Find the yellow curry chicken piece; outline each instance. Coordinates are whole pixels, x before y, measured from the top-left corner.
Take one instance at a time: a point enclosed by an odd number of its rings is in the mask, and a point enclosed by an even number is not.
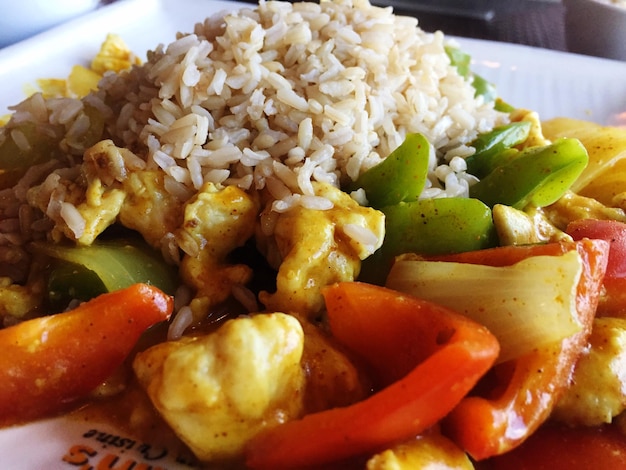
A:
[[[252,271],[249,266],[226,264],[225,259],[232,250],[242,245],[252,236],[259,209],[258,202],[249,194],[235,186],[220,188],[211,183],[207,183],[199,191],[185,206],[183,226],[176,232],[177,240],[186,253],[181,263],[180,272],[184,281],[196,290],[195,300],[190,304],[196,319],[205,313],[208,308],[226,299],[231,293],[233,285],[244,285],[251,279]]]
[[[323,299],[320,292],[321,288],[334,282],[354,280],[359,275],[361,261],[370,255],[381,246],[384,235],[384,216],[382,212],[368,207],[362,207],[347,194],[331,185],[323,183],[314,183],[315,194],[326,198],[333,202],[333,207],[326,210],[311,209],[299,206],[279,215],[269,249],[278,253],[279,262],[277,280],[277,291],[273,293],[261,292],[260,301],[270,310],[292,311],[314,315],[323,307]],[[364,234],[363,238],[352,236],[352,231]]]
[[[84,202],[76,206],[77,211],[79,212],[85,222],[84,228],[81,234],[72,233],[80,244],[89,245],[93,243],[98,235],[99,235],[108,227],[114,223],[124,202],[125,196],[125,191],[118,189],[108,189],[102,186],[100,180],[95,180],[89,184],[85,194],[86,198]]]
[[[99,179],[92,180],[85,188],[53,172],[41,185],[30,188],[27,193],[27,199],[30,205],[37,207],[49,217],[55,224],[51,232],[52,240],[59,241],[65,237],[85,245],[91,244],[100,233],[115,221],[120,210],[126,194],[118,189],[110,189],[102,185]],[[49,202],[55,200],[54,204]]]
[[[496,204],[493,208],[492,212],[494,224],[498,237],[499,243],[504,246],[511,245],[520,245],[555,241],[571,239],[571,237],[553,225],[541,210],[531,207],[527,208],[523,211],[512,207],[500,204]]]
[[[557,419],[572,425],[597,426],[612,422],[614,418],[626,409],[626,319],[607,317],[601,317],[594,320],[593,329],[589,340],[590,348],[583,354],[576,367],[571,385],[557,404],[553,416]]]
[[[367,463],[366,470],[413,470],[417,469],[428,470],[473,470],[474,466],[468,456],[455,444],[447,438],[434,431],[418,437],[414,440],[399,444],[370,458]]]
[[[161,249],[165,237],[177,229],[182,220],[183,205],[179,200],[166,190],[163,173],[155,170],[144,170],[130,173],[124,181],[123,186],[127,196],[119,214],[119,220],[121,224],[140,233],[147,242],[156,249]]]
[[[138,355],[133,365],[138,378],[154,405],[175,432],[202,461],[226,461],[241,457],[245,444],[262,429],[276,425],[299,416],[302,411],[305,379],[301,363],[304,337],[302,327],[296,318],[282,313],[271,313],[242,317],[228,321],[212,334],[196,337],[184,337],[178,340],[158,344]]]
[[[152,170],[144,170],[145,163],[127,149],[118,147],[108,140],[104,140],[86,150],[81,168],[85,183],[84,187],[53,172],[42,185],[31,188],[28,193],[28,201],[47,214],[56,223],[52,233],[53,238],[58,241],[64,236],[83,245],[90,245],[108,227],[118,221],[123,225],[138,232],[155,248],[160,249],[163,238],[176,229],[181,222],[182,204],[165,189],[162,173]],[[51,191],[57,195],[58,204],[50,205]]]

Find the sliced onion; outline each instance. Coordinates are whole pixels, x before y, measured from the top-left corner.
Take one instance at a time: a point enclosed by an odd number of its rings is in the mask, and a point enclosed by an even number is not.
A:
[[[576,313],[576,289],[582,273],[582,259],[575,250],[560,256],[537,256],[528,258],[514,265],[505,267],[495,267],[462,263],[401,259],[395,263],[387,279],[387,287],[446,306],[486,326],[500,340],[501,350],[499,362],[515,358],[530,352],[534,349],[560,340],[577,332],[582,328]]]

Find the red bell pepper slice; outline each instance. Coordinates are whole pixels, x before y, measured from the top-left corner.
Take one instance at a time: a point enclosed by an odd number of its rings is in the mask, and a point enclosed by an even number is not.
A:
[[[323,289],[332,333],[340,342],[365,359],[374,370],[380,390],[361,402],[345,407],[318,412],[262,432],[251,441],[247,449],[247,466],[257,469],[276,469],[299,468],[327,463],[378,451],[397,441],[414,437],[436,423],[452,409],[493,364],[499,352],[498,342],[486,328],[444,307],[381,287],[357,282],[344,282]]]
[[[510,265],[528,256],[547,255],[559,255],[576,248],[583,261],[583,272],[577,288],[576,307],[578,319],[583,326],[581,331],[560,341],[522,357],[496,366],[492,372],[493,383],[482,384],[481,392],[463,399],[444,421],[444,431],[475,459],[480,460],[509,451],[523,442],[547,419],[557,399],[568,385],[575,365],[586,344],[591,328],[608,259],[609,246],[606,241],[585,239],[577,242],[564,242],[533,246],[515,247],[504,247],[445,257],[447,260],[501,266]]]
[[[69,405],[87,394],[100,384],[122,364],[143,332],[150,326],[168,318],[173,308],[173,299],[156,288],[143,284],[135,284],[125,289],[101,295],[68,312],[32,319],[4,329],[0,331],[0,425],[4,426],[28,421],[65,410]]]
[[[609,258],[605,277],[603,282],[605,290],[599,301],[598,310],[598,315],[622,316],[626,314],[626,223],[612,220],[580,219],[567,224],[566,232],[576,240],[584,238],[602,239],[610,242]]]

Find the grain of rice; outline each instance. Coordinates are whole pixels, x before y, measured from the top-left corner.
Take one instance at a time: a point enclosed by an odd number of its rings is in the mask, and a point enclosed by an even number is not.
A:
[[[328,210],[333,208],[334,206],[333,202],[326,198],[322,196],[308,195],[305,194],[299,198],[299,204],[303,207],[308,209],[321,210]]]
[[[261,311],[255,294],[251,290],[240,284],[234,284],[231,288],[231,293],[234,299],[242,305],[246,311],[251,313]]]
[[[175,197],[181,201],[185,201],[189,199],[194,193],[193,189],[175,179],[168,174],[164,178],[164,188],[167,192]]]
[[[197,190],[201,188],[204,182],[204,176],[202,173],[202,169],[198,159],[194,158],[195,157],[191,157],[187,159],[187,165],[193,187]]]
[[[273,211],[280,213],[286,212],[299,204],[301,197],[299,194],[291,194],[279,200],[274,200],[271,207]]]
[[[180,339],[183,335],[187,328],[193,324],[193,312],[189,306],[184,306],[178,310],[174,316],[168,328],[167,339],[173,341]]]
[[[172,265],[176,265],[180,264],[181,255],[179,247],[174,234],[168,231],[162,238],[160,244],[160,251],[163,258],[166,262]]]
[[[260,186],[260,188],[265,187],[269,192],[273,198],[279,200],[289,196],[292,192],[289,188],[284,182],[277,178],[271,177],[264,179],[264,185]]]
[[[65,222],[70,230],[73,232],[76,239],[80,238],[83,234],[85,230],[86,222],[81,214],[74,205],[66,202],[62,202],[60,206],[59,213],[61,217]]]
[[[168,168],[176,165],[176,162],[174,158],[168,155],[161,150],[157,150],[152,157],[154,161],[158,166],[164,170]]]
[[[23,132],[18,129],[13,129],[10,133],[11,138],[20,150],[24,152],[28,152],[31,148],[31,144],[26,137]]]
[[[448,164],[452,171],[456,173],[458,173],[463,172],[467,170],[467,165],[466,160],[462,158],[457,156],[450,160],[449,164]]]
[[[224,180],[224,185],[231,185],[236,186],[244,190],[249,190],[253,185],[254,180],[253,175],[246,175],[239,177],[235,178],[231,177]]]
[[[204,173],[204,182],[210,182],[216,184],[222,184],[227,179],[229,175],[229,171],[224,169],[223,170],[217,169],[210,169]]]
[[[17,232],[20,227],[20,222],[18,218],[6,218],[4,219],[0,219],[0,233]]]

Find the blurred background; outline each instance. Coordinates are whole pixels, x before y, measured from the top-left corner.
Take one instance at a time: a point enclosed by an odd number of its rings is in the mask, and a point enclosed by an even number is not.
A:
[[[371,3],[383,6],[392,6],[397,13],[414,15],[418,17],[420,26],[427,31],[444,30],[446,34],[490,40],[517,43],[563,51],[567,50],[565,38],[565,8],[561,0],[371,0]]]
[[[452,35],[519,43],[560,50],[565,50],[563,19],[563,7],[560,0],[369,0],[374,4],[382,6],[393,6],[397,13],[417,16],[423,29],[430,31],[441,29]],[[2,7],[0,13],[0,47],[4,47],[83,14],[119,0],[2,0]],[[249,3],[257,3],[258,0],[242,0]]]
[[[561,51],[568,51],[617,59],[626,60],[626,8],[615,6],[612,0],[370,0],[371,4],[394,7],[395,13],[416,16],[422,29],[429,31],[442,30],[448,35],[513,43]],[[126,0],[1,0],[0,19],[0,48],[4,47],[61,23],[108,4]],[[259,0],[239,0],[247,3],[256,4]],[[199,5],[210,0],[197,0]]]

